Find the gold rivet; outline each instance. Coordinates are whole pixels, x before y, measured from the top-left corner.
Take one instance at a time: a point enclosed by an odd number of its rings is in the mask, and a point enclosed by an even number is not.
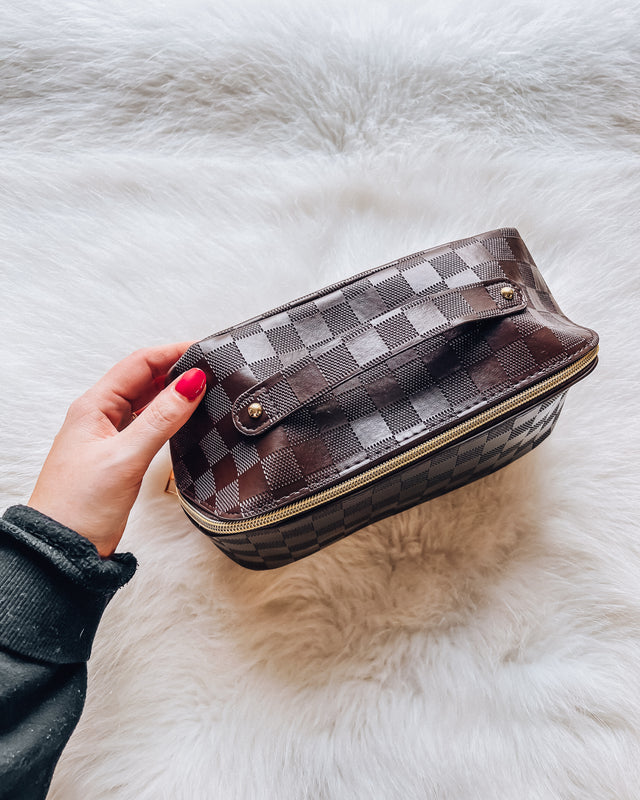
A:
[[[257,402],[254,402],[249,405],[247,409],[248,414],[253,418],[259,418],[263,412],[263,408],[261,404]]]
[[[501,294],[503,298],[507,300],[511,300],[514,296],[514,292],[513,287],[509,286],[506,286],[501,288]]]

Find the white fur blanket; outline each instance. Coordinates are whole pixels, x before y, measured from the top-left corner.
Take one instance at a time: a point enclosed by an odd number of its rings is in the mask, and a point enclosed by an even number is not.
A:
[[[151,467],[121,546],[139,557],[140,571],[107,609],[91,659],[86,711],[58,766],[51,800],[358,800],[492,800],[640,798],[640,546],[638,542],[638,347],[639,21],[637,3],[609,0],[398,2],[393,0],[301,2],[27,0],[0,8],[0,161],[3,381],[2,503],[24,502],[69,402],[122,356],[142,345],[200,337],[343,277],[432,245],[502,226],[518,227],[560,305],[571,318],[601,333],[601,361],[595,373],[572,389],[555,432],[539,449],[495,475],[358,533],[293,566],[257,574],[235,565],[191,526],[163,487],[170,461],[164,450]]]

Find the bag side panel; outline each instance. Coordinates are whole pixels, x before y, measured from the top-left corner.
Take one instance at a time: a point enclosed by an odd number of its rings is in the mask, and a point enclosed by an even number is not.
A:
[[[237,534],[215,535],[200,528],[227,556],[242,566],[256,570],[270,569],[286,565],[311,554],[368,525],[457,488],[493,472],[528,453],[550,434],[561,412],[567,393],[566,389],[485,429],[463,441],[445,448],[347,496],[335,500],[319,508],[269,528]]]

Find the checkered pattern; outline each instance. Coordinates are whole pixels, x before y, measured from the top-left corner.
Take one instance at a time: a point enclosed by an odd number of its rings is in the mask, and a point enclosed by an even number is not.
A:
[[[504,280],[494,279],[415,298],[367,322],[360,324],[328,343],[312,348],[309,356],[262,381],[237,397],[232,406],[233,421],[240,432],[250,435],[262,434],[289,415],[347,382],[362,386],[368,371],[377,365],[391,360],[411,348],[423,344],[438,333],[466,323],[513,314],[526,306],[526,301],[521,292]],[[257,420],[248,415],[248,407],[258,401],[266,411]],[[506,288],[513,295],[506,299],[500,292]]]
[[[276,525],[245,533],[216,535],[202,529],[223,552],[242,566],[257,570],[279,567],[309,555],[365,526],[471,482],[504,466],[527,453],[545,439],[554,427],[563,405],[566,394],[565,390],[462,441],[441,450],[351,494]]]
[[[559,371],[597,345],[596,333],[571,322],[559,309],[516,230],[503,229],[417,253],[346,280],[193,344],[173,369],[172,376],[197,365],[207,373],[207,395],[191,419],[170,442],[175,475],[180,492],[214,518],[232,520],[255,516],[332,485],[432,436],[447,427]],[[501,282],[509,282],[526,301],[526,308],[506,316],[482,319],[481,292],[498,308]],[[239,398],[251,396],[262,383],[266,420],[278,423],[261,431],[242,432],[237,423],[250,424]],[[479,286],[484,281],[494,281],[493,290]]]

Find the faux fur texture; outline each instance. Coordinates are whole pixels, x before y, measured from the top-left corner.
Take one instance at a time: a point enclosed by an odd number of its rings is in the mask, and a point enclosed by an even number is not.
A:
[[[140,559],[139,572],[109,605],[95,643],[86,710],[55,774],[50,800],[262,800],[639,798],[640,794],[640,546],[638,542],[638,337],[639,33],[637,3],[608,0],[402,2],[353,0],[313,2],[41,2],[30,0],[0,7],[0,170],[2,258],[3,428],[3,505],[25,501],[69,402],[117,360],[140,345],[200,337],[360,270],[430,246],[504,225],[518,227],[564,311],[601,334],[601,361],[593,375],[572,389],[554,434],[538,450],[493,476],[362,531],[295,565],[257,574],[234,565],[189,524],[173,499],[162,491],[170,463],[165,449],[153,463],[122,543]]]

